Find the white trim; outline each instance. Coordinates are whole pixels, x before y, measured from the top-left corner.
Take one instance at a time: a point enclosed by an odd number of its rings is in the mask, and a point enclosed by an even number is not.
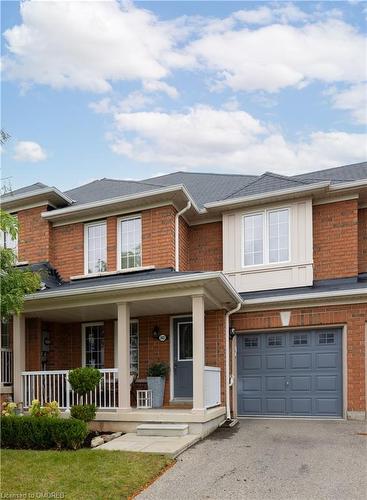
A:
[[[255,195],[235,198],[233,198],[221,201],[211,202],[204,204],[204,207],[207,209],[215,208],[226,207],[233,205],[237,205],[242,203],[251,202],[263,201],[271,198],[290,195],[292,194],[312,192],[312,191],[321,189],[326,188],[330,186],[330,181],[325,181],[323,182],[317,183],[306,186],[301,186],[296,188],[292,188],[274,191],[267,193],[263,193]]]
[[[81,327],[82,349],[82,365],[80,366],[85,367],[86,365],[86,358],[85,339],[86,341],[85,332],[87,327],[92,326],[103,326],[104,328],[104,323],[103,321],[101,322],[94,322],[82,323]],[[104,352],[103,354],[103,366],[104,364]]]
[[[150,286],[160,286],[168,284],[178,284],[215,279],[219,279],[227,291],[231,295],[235,302],[243,302],[241,297],[221,271],[214,271],[212,272],[205,272],[201,273],[169,277],[138,281],[137,282],[117,283],[106,285],[98,285],[91,287],[79,288],[75,290],[56,291],[41,292],[30,294],[25,297],[25,301],[38,300],[52,298],[57,298],[82,295],[92,293],[98,293],[112,291],[116,291],[137,288],[142,288]]]
[[[183,184],[178,184],[172,186],[154,189],[148,191],[110,198],[103,200],[81,204],[48,212],[43,212],[42,215],[43,218],[51,220],[87,210],[93,208],[104,207],[118,203],[122,203],[132,201],[162,194],[168,194],[179,191],[183,192],[187,199],[191,201],[192,205],[198,213],[205,212],[205,211],[199,209],[187,190]]]
[[[117,246],[116,269],[119,271],[125,271],[125,269],[129,270],[142,268],[143,256],[142,249],[143,251],[142,244],[143,239],[142,228],[142,218],[141,213],[135,213],[130,215],[117,218]],[[131,220],[140,219],[140,266],[136,266],[136,268],[132,267],[133,268],[122,268],[121,265],[121,222]]]
[[[348,181],[330,185],[330,190],[335,191],[351,188],[367,186],[367,178],[363,179],[361,179],[352,181]]]
[[[97,275],[101,273],[88,273],[88,262],[89,248],[88,231],[90,227],[104,225],[106,229],[105,247],[106,259],[106,267],[107,265],[107,224],[106,220],[102,219],[102,220],[95,221],[87,223],[84,224],[84,276],[88,276]]]
[[[345,195],[341,195],[336,197],[328,198],[317,200],[313,200],[313,206],[335,203],[343,201],[346,201],[355,199],[359,199],[359,194],[347,194]]]
[[[118,366],[117,349],[118,342],[117,337],[117,320],[114,320],[113,325],[114,323],[113,349],[114,347],[114,364],[116,367]],[[140,330],[139,319],[134,318],[136,319],[130,319],[130,327],[132,323],[136,323],[138,326],[137,335],[138,333],[138,370],[137,375],[139,378],[140,368]],[[130,372],[131,370],[131,355],[130,357]],[[131,329],[130,331],[130,336],[131,334]],[[131,349],[130,352],[131,354]]]
[[[2,204],[5,205],[9,202],[14,202],[22,200],[28,198],[45,194],[54,193],[68,203],[71,204],[75,201],[60,191],[55,187],[44,187],[46,188],[41,188],[37,190],[31,191],[26,192],[14,195],[11,194],[3,195]]]

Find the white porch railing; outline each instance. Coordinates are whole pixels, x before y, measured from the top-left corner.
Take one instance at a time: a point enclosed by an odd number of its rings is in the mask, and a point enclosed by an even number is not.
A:
[[[205,366],[204,377],[204,389],[205,407],[208,408],[216,406],[221,403],[221,369],[218,367],[213,367]]]
[[[33,399],[38,399],[41,405],[53,401],[57,401],[61,409],[68,409],[75,404],[78,404],[78,396],[72,389],[68,381],[68,370],[56,370],[54,371],[32,371],[22,372],[23,388],[23,404],[25,408],[30,407]],[[86,395],[85,402],[89,404],[95,404],[100,409],[114,409],[118,408],[118,393],[117,368],[111,369],[100,369],[103,376],[99,384],[94,391],[92,391]]]
[[[1,368],[0,383],[4,385],[11,385],[13,382],[13,353],[11,349],[7,348],[1,348]]]

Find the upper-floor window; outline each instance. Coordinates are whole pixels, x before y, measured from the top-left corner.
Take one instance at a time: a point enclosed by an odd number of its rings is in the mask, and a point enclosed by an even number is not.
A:
[[[107,270],[107,260],[106,237],[106,221],[85,224],[85,274],[103,272]]]
[[[141,243],[142,239],[141,228],[141,219],[140,215],[130,217],[126,217],[119,219],[118,224],[118,265],[119,269],[128,269],[142,266],[141,265]]]
[[[290,257],[289,224],[289,208],[275,210],[266,210],[261,212],[243,216],[244,241],[243,260],[243,265],[247,266],[285,262],[289,261]]]

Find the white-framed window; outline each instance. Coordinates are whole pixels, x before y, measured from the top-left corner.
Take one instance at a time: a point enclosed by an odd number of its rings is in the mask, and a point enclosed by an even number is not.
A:
[[[193,328],[192,321],[186,321],[184,322],[178,322],[177,327],[177,361],[191,361],[193,357]]]
[[[17,257],[18,257],[18,234],[17,234],[14,239],[10,234],[6,232],[0,231],[0,244],[2,248],[5,248],[12,249]],[[17,216],[13,214],[14,217],[18,217]]]
[[[97,273],[107,271],[107,246],[106,225],[106,221],[100,221],[96,222],[90,223],[84,225],[84,258],[85,274]]]
[[[137,319],[131,319],[130,322],[130,373],[138,375],[139,373],[139,323]],[[114,359],[115,367],[119,366],[117,365],[117,348],[118,344],[117,337],[117,322],[115,322],[115,329],[114,352]]]
[[[142,263],[142,254],[141,250],[142,242],[141,215],[135,215],[133,216],[125,217],[118,219],[118,229],[117,233],[118,239],[117,266],[119,270],[141,267]]]
[[[104,322],[97,322],[95,323],[87,323],[82,325],[82,365],[100,369],[104,367]]]
[[[259,212],[243,215],[243,256],[242,261],[243,267],[288,262],[290,259],[290,212],[289,208],[281,208],[283,209],[266,210]]]

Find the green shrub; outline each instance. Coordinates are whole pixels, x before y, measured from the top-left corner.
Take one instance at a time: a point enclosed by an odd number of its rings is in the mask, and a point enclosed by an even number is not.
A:
[[[89,367],[80,367],[82,368],[77,368],[70,371],[68,377],[69,382],[72,388],[79,396],[83,396],[89,392],[95,389],[99,383],[102,377],[101,373],[98,369]]]
[[[88,433],[88,431],[86,423],[76,419],[50,418],[41,418],[30,416],[7,416],[1,418],[1,447],[19,449],[50,449],[54,448],[61,449],[77,449],[81,447]]]
[[[159,363],[154,363],[149,366],[148,371],[148,377],[166,377],[169,373],[169,365],[165,363],[161,362]]]
[[[75,405],[71,407],[71,417],[81,420],[85,422],[89,422],[93,420],[95,418],[97,409],[96,405],[92,404],[87,404],[89,405]]]

